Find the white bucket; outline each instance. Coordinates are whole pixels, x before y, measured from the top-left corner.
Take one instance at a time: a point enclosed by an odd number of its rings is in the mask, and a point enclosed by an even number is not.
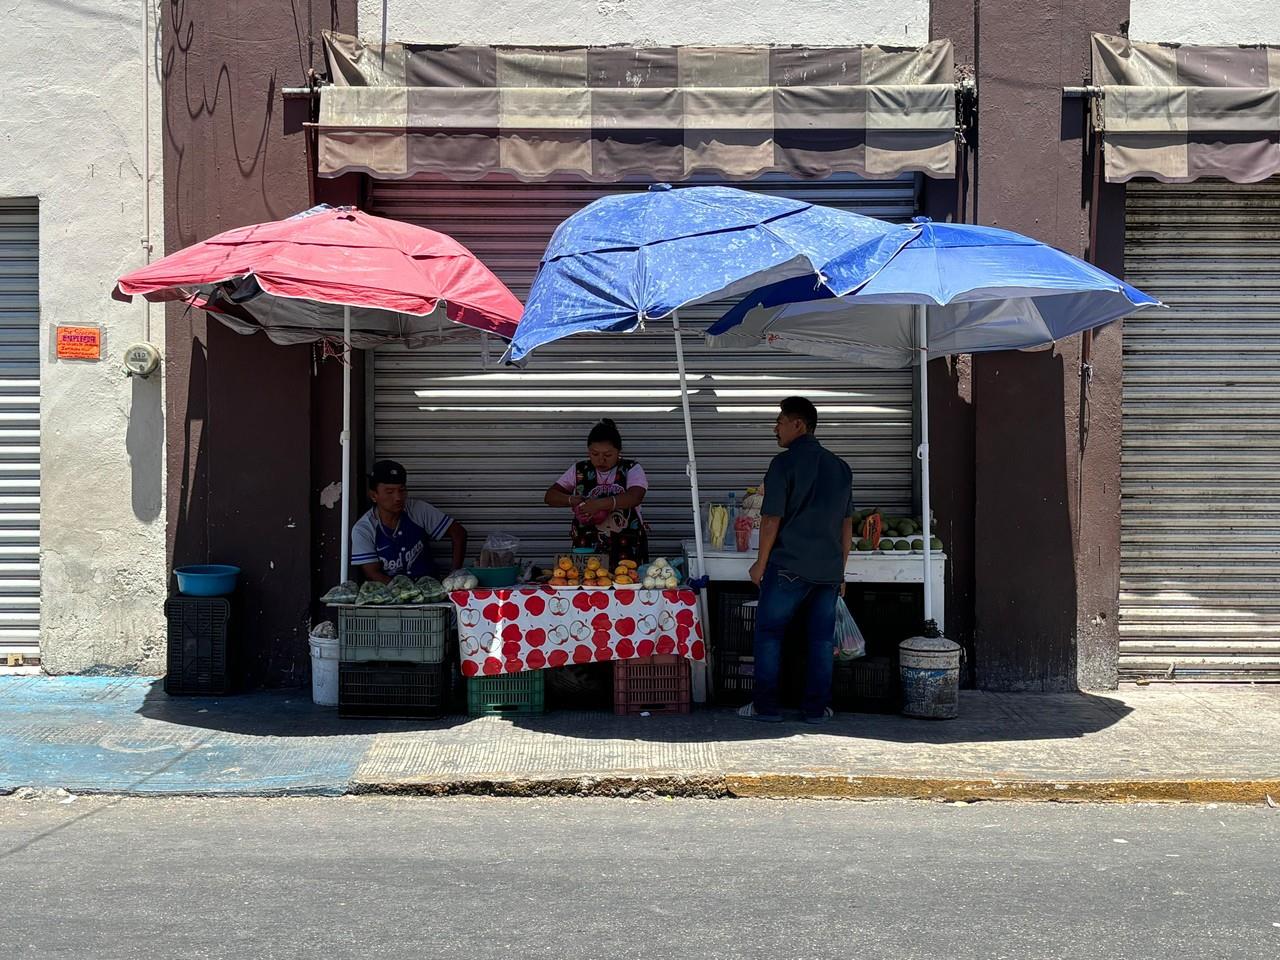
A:
[[[309,640],[312,669],[311,673],[312,699],[315,704],[325,706],[336,706],[338,702],[338,683],[339,639],[310,635]]]
[[[950,719],[957,716],[959,673],[962,647],[944,637],[914,637],[901,642],[899,649],[900,676],[903,695],[902,713],[908,716],[930,719]]]

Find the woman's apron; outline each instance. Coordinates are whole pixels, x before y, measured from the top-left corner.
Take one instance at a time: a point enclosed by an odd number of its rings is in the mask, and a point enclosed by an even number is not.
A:
[[[620,560],[627,559],[640,563],[648,563],[648,546],[647,529],[636,508],[621,508],[614,510],[599,526],[589,520],[583,522],[575,515],[571,525],[572,545],[577,548],[589,548],[599,553],[608,555],[611,568],[616,567]],[[615,496],[615,491],[607,488],[601,489],[595,467],[588,461],[580,461],[575,465],[576,483],[574,493],[578,496],[592,499]],[[616,496],[627,491],[626,479],[635,462],[619,459],[615,475]]]

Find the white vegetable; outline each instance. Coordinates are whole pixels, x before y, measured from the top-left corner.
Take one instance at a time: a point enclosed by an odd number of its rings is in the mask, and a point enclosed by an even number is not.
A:
[[[468,590],[474,590],[480,585],[477,577],[473,576],[467,576],[464,580],[464,585],[461,589]]]
[[[665,584],[668,589],[675,589],[678,585],[678,580],[674,576],[670,576],[666,579]]]
[[[643,583],[643,588],[651,590],[656,589],[657,583],[653,577],[647,577]]]
[[[659,568],[668,567],[668,561],[664,558],[657,558],[652,562],[652,566]]]

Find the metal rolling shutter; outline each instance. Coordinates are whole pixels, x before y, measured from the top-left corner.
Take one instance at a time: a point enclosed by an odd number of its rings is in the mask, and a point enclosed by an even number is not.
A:
[[[38,270],[38,208],[36,199],[0,199],[0,656],[11,653],[38,655],[40,587],[39,571],[40,381]]]
[[[1126,254],[1128,280],[1171,306],[1126,321],[1124,335],[1120,668],[1122,677],[1173,675],[1209,679],[1280,679],[1280,180],[1247,185],[1131,183],[1128,188]]]
[[[413,493],[427,497],[466,524],[475,543],[496,528],[521,536],[527,557],[547,558],[567,543],[567,516],[542,504],[543,492],[568,466],[583,456],[587,431],[600,415],[618,420],[627,453],[644,465],[652,486],[644,511],[653,529],[656,555],[677,553],[679,540],[692,534],[682,425],[670,324],[660,322],[629,336],[577,336],[537,351],[524,373],[500,367],[501,346],[491,345],[486,369],[483,346],[465,333],[422,351],[379,350],[375,353],[372,421],[376,456],[394,458],[407,465]],[[701,491],[705,500],[758,483],[777,448],[770,433],[778,399],[789,394],[812,396],[823,415],[820,437],[853,465],[858,502],[903,511],[912,501],[912,378],[909,371],[856,370],[823,361],[766,351],[736,354],[705,351],[698,329],[722,311],[707,307],[681,314],[689,369]],[[470,247],[524,300],[550,234],[562,220],[600,195],[643,186],[572,183],[525,184],[499,179],[468,183],[419,180],[374,182],[370,206],[374,212],[446,232]],[[794,196],[885,218],[904,219],[914,214],[914,179],[877,182],[848,178],[808,183],[770,179],[735,185]]]

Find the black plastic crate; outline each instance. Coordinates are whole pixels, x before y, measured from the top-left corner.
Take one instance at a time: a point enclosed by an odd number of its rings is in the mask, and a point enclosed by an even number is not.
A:
[[[849,584],[846,589],[846,601],[866,641],[868,656],[896,656],[898,644],[908,637],[919,635],[923,626],[923,585]]]
[[[860,658],[850,661],[837,661],[833,672],[832,707],[839,711],[865,713],[897,713],[901,710],[902,700],[897,657],[877,656]]]
[[[435,718],[447,712],[450,700],[452,669],[451,663],[376,662],[339,662],[339,692],[338,715],[345,718],[370,717],[410,719]]]
[[[200,597],[174,596],[165,601],[164,610],[167,623],[167,667],[164,682],[165,692],[171,695],[217,695],[231,693],[237,685],[234,671],[237,667],[233,646],[234,635],[231,599],[224,597]]]

